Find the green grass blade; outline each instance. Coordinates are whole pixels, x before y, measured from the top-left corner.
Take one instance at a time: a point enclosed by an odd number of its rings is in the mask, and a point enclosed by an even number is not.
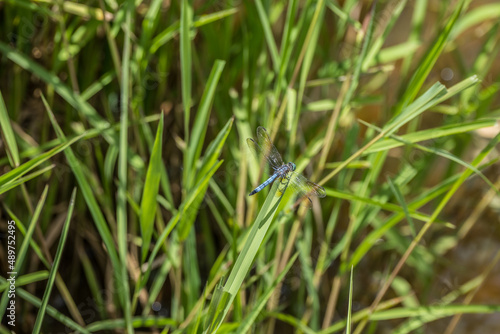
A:
[[[85,135],[82,134],[50,150],[30,160],[16,168],[6,173],[0,177],[0,187],[6,186],[9,183],[14,181],[24,175],[28,172],[34,168],[47,161],[54,156],[59,153],[65,150],[70,146],[81,139]]]
[[[36,225],[39,218],[47,196],[48,190],[48,185],[46,185],[38,203],[34,212],[30,223],[21,246],[17,252],[15,262],[14,268],[9,268],[9,272],[14,272],[14,277],[18,276],[23,265],[23,264],[27,259],[27,254],[29,245]],[[8,294],[6,290],[2,296],[0,302],[0,318],[4,318],[3,317],[5,313],[8,301]]]
[[[123,310],[127,333],[132,334],[133,332],[131,317],[131,308],[128,273],[127,269],[128,239],[127,196],[128,174],[127,154],[128,148],[128,116],[130,104],[129,93],[129,85],[131,85],[130,74],[131,42],[131,30],[133,30],[132,22],[135,11],[134,0],[129,0],[124,3],[126,9],[125,30],[122,60],[121,79],[121,101],[120,105],[121,109],[120,120],[119,145],[118,165],[117,169],[118,173],[118,188],[116,204],[117,240],[120,263],[119,267],[115,269],[115,276],[116,282],[120,289],[119,297]]]
[[[218,320],[213,327],[215,333],[218,329],[229,311],[233,301],[254,261],[256,255],[273,220],[273,218],[281,201],[284,191],[280,197],[276,196],[278,188],[278,181],[272,187],[248,235],[242,250],[239,255],[224,286],[223,291],[226,296],[217,307],[217,312],[216,319]],[[208,323],[212,323],[211,318]]]
[[[133,328],[150,328],[151,330],[155,329],[159,327],[169,326],[174,328],[178,326],[178,322],[170,318],[163,317],[157,316],[149,316],[145,317],[140,316],[136,317],[131,317],[131,324]],[[87,331],[92,332],[113,331],[122,332],[126,327],[125,321],[122,319],[108,319],[110,320],[97,321],[87,326]]]
[[[500,195],[500,191],[496,189],[492,182],[482,173],[476,168],[468,163],[462,160],[450,153],[446,151],[438,149],[433,148],[429,148],[418,144],[413,144],[406,142],[400,137],[395,135],[391,135],[391,139],[392,138],[401,142],[406,145],[413,146],[425,152],[432,153],[438,155],[455,162],[471,170],[479,176],[493,189]],[[368,127],[374,128],[378,131],[383,131],[379,128],[365,122],[361,120],[359,121],[364,124]]]
[[[438,82],[437,82],[417,99],[413,103],[408,106],[400,113],[396,113],[394,118],[384,127],[384,135],[389,135],[395,132],[402,126],[410,121],[431,107],[439,103],[440,99],[441,98],[446,95],[447,91],[444,85]]]
[[[88,87],[81,93],[81,97],[83,101],[87,101],[88,100],[99,92],[103,89],[109,84],[111,83],[116,76],[114,72],[110,71],[101,76],[97,81],[93,83]]]
[[[456,8],[447,22],[445,26],[440,32],[436,40],[431,47],[422,60],[418,68],[412,77],[407,87],[404,91],[404,93],[394,112],[397,116],[406,106],[410,104],[417,95],[437,60],[441,54],[448,40],[450,34],[462,11],[465,0],[461,0],[459,4],[456,5]]]
[[[7,58],[26,70],[31,72],[48,84],[53,85],[56,92],[67,102],[76,109],[82,112],[93,126],[98,129],[105,129],[109,127],[109,123],[102,118],[91,105],[82,99],[79,95],[74,92],[55,75],[47,70],[43,67],[25,55],[20,53],[3,42],[0,42],[0,51],[4,53]],[[111,137],[108,137],[110,144],[114,143]]]
[[[47,313],[56,320],[60,322],[60,323],[77,332],[82,333],[90,334],[91,332],[60,312],[55,308],[47,305]],[[39,308],[41,305],[41,300],[24,290],[25,289],[16,288],[16,296],[18,296],[32,304],[34,306]],[[2,277],[0,277],[0,284],[3,284],[7,281]]]
[[[180,210],[180,220],[178,228],[179,233],[179,237],[181,241],[187,238],[195,218],[198,213],[198,209],[204,197],[209,184],[210,179],[224,161],[220,161],[214,164],[208,172],[208,173],[203,175],[202,179],[194,186],[192,190],[187,197]]]
[[[410,143],[417,143],[423,141],[455,135],[472,131],[487,127],[494,126],[498,120],[491,118],[487,119],[482,119],[456,124],[451,124],[440,127],[413,132],[399,136],[404,142],[392,138],[386,138],[376,143],[365,151],[363,155],[367,155],[373,153],[390,149],[402,146],[405,142]]]
[[[95,225],[107,249],[113,267],[117,269],[119,268],[119,261],[114,241],[105,218],[96,199],[90,184],[85,176],[80,162],[76,157],[70,147],[65,151],[65,155],[72,171],[77,181],[89,210],[94,220]],[[55,131],[58,137],[65,140],[65,136],[57,122],[53,113],[42,94],[42,98]]]
[[[201,203],[210,179],[222,164],[221,160],[213,166],[187,196],[182,204],[180,209],[175,216],[173,216],[165,228],[159,236],[148,260],[148,265],[141,280],[137,285],[137,289],[141,289],[146,283],[151,273],[153,262],[163,244],[172,231],[177,225],[182,218],[185,222],[186,211],[190,214],[197,211],[197,207]],[[181,228],[179,226],[179,235],[181,235],[185,238],[189,232],[191,227],[184,223],[186,225]],[[192,208],[196,206],[196,210]]]
[[[457,21],[455,28],[452,32],[452,37],[458,36],[463,32],[475,25],[484,23],[489,20],[498,20],[500,16],[500,3],[491,3],[489,4],[485,4],[473,9],[468,12],[462,17]]]
[[[380,52],[380,50],[385,42],[395,23],[400,16],[402,11],[406,7],[407,0],[400,1],[392,8],[385,8],[384,11],[388,11],[389,9],[393,9],[389,16],[388,22],[386,23],[386,27],[381,35],[377,37],[367,52],[366,56],[363,60],[362,68],[363,72],[366,72],[368,68],[374,61],[374,60]],[[408,54],[410,50],[406,50],[406,54]]]
[[[154,220],[156,215],[157,201],[157,197],[159,188],[162,169],[162,151],[163,123],[164,119],[162,113],[153,147],[145,181],[140,210],[140,217],[142,240],[142,262],[145,261],[149,248],[154,228]]]
[[[279,274],[273,282],[272,284],[267,287],[266,291],[262,294],[260,298],[254,306],[249,314],[241,321],[236,333],[243,334],[249,332],[250,328],[255,322],[259,314],[263,309],[275,291],[277,286],[283,279],[297,259],[299,253],[295,253],[290,259],[287,263],[283,271],[279,273]]]
[[[185,135],[184,140],[189,147],[190,137],[189,133],[190,121],[191,96],[192,84],[192,70],[191,39],[190,32],[192,21],[193,10],[189,0],[181,0],[181,7],[180,32],[180,51],[181,73],[182,96],[182,100],[184,112],[184,125]],[[191,170],[189,165],[185,164],[185,170],[187,171]]]
[[[214,171],[213,166],[217,164],[217,160],[222,150],[224,144],[231,129],[234,120],[231,118],[219,133],[214,141],[209,145],[203,158],[200,170],[197,174],[196,184],[198,185],[189,194],[195,194],[194,197],[188,198],[185,201],[190,205],[183,205],[181,211],[182,213],[179,225],[179,236],[180,240],[184,240],[187,236],[197,214],[199,206],[206,192],[210,178],[207,178],[207,175],[213,175]],[[200,187],[201,183],[204,186]]]
[[[271,24],[269,20],[269,16],[266,12],[263,5],[261,0],[256,0],[255,3],[264,34],[271,57],[273,63],[273,67],[276,74],[279,72],[281,61],[276,43],[274,39],[273,34],[271,28]]]
[[[52,267],[49,276],[44,294],[42,300],[40,308],[35,322],[33,333],[39,333],[41,328],[52,289],[56,276],[61,259],[64,247],[69,229],[71,219],[74,207],[76,194],[76,188],[73,190],[68,208],[68,212],[63,228]]]
[[[192,175],[201,154],[208,125],[211,107],[215,93],[216,88],[226,61],[217,60],[213,67],[206,85],[194,123],[190,139],[190,143],[187,148],[186,154],[187,166],[188,168],[185,173]],[[189,189],[194,182],[194,176],[188,180],[187,187]]]
[[[4,206],[4,207],[7,213],[10,218],[16,221],[16,226],[21,234],[25,237],[27,231],[21,219],[14,214],[10,208],[5,205]],[[35,253],[46,268],[50,268],[50,264],[45,257],[42,252],[36,241],[31,238],[30,243],[30,245],[34,253]]]
[[[370,251],[377,241],[384,236],[387,231],[393,227],[404,218],[404,212],[400,212],[394,214],[373,231],[367,235],[353,253],[348,264],[356,266],[366,254]],[[428,203],[448,190],[453,182],[460,176],[456,175],[451,177],[434,187],[425,192],[418,198],[412,201],[408,206],[410,212]]]
[[[350,280],[349,289],[349,298],[348,311],[346,323],[346,334],[350,334],[351,333],[352,319],[352,308],[353,288],[353,266],[351,266]]]
[[[203,177],[206,173],[216,161],[220,155],[222,151],[223,147],[232,128],[234,122],[234,118],[231,118],[224,126],[213,141],[209,145],[203,158],[201,165],[202,166],[197,176],[198,180]]]
[[[16,288],[20,287],[34,283],[44,281],[49,277],[49,271],[47,270],[42,270],[36,272],[28,273],[18,277],[16,280]],[[0,292],[2,292],[9,288],[10,284],[9,282],[5,282],[4,284],[0,284]]]
[[[375,56],[374,61],[380,64],[384,64],[394,62],[402,58],[406,57],[410,54],[414,54],[418,49],[421,45],[421,43],[417,41],[410,41],[388,47],[383,49]]]
[[[0,91],[0,127],[2,131],[1,134],[4,141],[7,154],[10,164],[13,168],[19,166],[20,162],[19,153],[15,137],[12,128],[10,119],[2,95]]]
[[[410,317],[416,317],[416,320],[423,324],[442,318],[451,316],[455,314],[462,314],[467,313],[471,314],[478,313],[482,313],[486,314],[500,311],[500,305],[496,305],[443,305],[412,308],[394,308],[389,310],[379,311],[370,316],[370,319],[374,321],[400,319]],[[407,333],[410,331],[401,330],[397,333]]]
[[[20,178],[12,182],[10,182],[5,185],[0,187],[0,194],[4,193],[16,187],[45,173],[50,170],[52,170],[55,166],[56,165],[51,165],[37,171]]]
[[[153,54],[156,53],[158,49],[174,38],[179,32],[181,22],[177,21],[161,32],[152,40],[149,53]],[[238,12],[238,8],[229,8],[231,9],[224,10],[217,12],[209,14],[203,15],[195,19],[193,23],[193,27],[197,28],[210,23],[220,20],[224,18],[232,15]]]
[[[402,208],[409,225],[411,233],[413,237],[416,237],[416,230],[407,205],[401,192],[401,191],[397,185],[393,182],[391,178],[388,177],[387,180],[391,190]]]

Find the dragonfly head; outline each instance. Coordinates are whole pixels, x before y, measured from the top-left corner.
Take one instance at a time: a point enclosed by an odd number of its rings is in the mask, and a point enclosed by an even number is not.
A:
[[[296,166],[293,162],[289,162],[288,164],[292,171],[295,171],[296,170]]]

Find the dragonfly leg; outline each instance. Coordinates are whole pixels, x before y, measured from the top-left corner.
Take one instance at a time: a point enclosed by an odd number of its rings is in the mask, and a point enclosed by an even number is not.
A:
[[[284,176],[279,179],[280,184],[278,188],[277,195],[277,196],[281,196],[285,192],[287,187],[290,180],[290,176],[289,174],[285,174]]]

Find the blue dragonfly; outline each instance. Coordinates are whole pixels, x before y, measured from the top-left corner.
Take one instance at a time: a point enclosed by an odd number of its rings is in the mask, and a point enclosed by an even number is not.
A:
[[[255,188],[249,195],[249,197],[259,192],[277,179],[284,183],[288,182],[288,187],[302,199],[307,198],[312,205],[310,197],[315,196],[322,198],[326,196],[325,189],[317,184],[310,181],[302,175],[295,172],[296,166],[293,162],[284,163],[281,156],[276,148],[272,143],[269,135],[267,131],[264,127],[260,126],[257,129],[258,142],[248,137],[247,144],[255,157],[260,162],[263,160],[268,164],[270,177],[264,182]]]

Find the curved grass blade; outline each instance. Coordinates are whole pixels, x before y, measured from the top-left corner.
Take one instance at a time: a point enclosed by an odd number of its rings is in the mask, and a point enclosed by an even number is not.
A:
[[[25,261],[28,250],[29,245],[36,225],[39,218],[47,196],[48,190],[48,185],[46,185],[38,203],[32,217],[31,221],[27,230],[23,241],[16,255],[16,260],[13,272],[15,272],[17,277]],[[8,299],[8,294],[6,290],[2,296],[0,300],[0,318],[3,318],[6,310]]]
[[[18,186],[27,182],[28,181],[37,177],[54,168],[56,166],[53,164],[49,166],[20,178],[12,182],[10,182],[5,185],[0,187],[0,194],[4,193]]]
[[[247,237],[242,250],[238,256],[222,291],[221,299],[216,306],[211,303],[210,308],[216,307],[216,312],[214,312],[212,318],[207,318],[205,333],[216,333],[230,309],[232,303],[253,263],[256,255],[261,246],[265,236],[272,222],[283,196],[275,197],[278,187],[278,183],[274,183]]]
[[[40,308],[34,326],[33,333],[39,333],[41,328],[52,289],[56,276],[61,259],[64,247],[69,229],[71,219],[74,207],[76,194],[76,188],[74,188],[71,197],[68,209],[67,217],[62,230],[60,239],[52,267],[49,276],[44,294],[42,300]]]
[[[162,113],[151,155],[143,191],[140,212],[140,219],[142,239],[142,262],[145,261],[150,244],[154,228],[154,221],[156,213],[157,203],[157,197],[160,183],[162,168],[162,156],[163,120],[164,120]]]
[[[5,146],[8,158],[11,166],[15,167],[19,166],[20,162],[19,153],[15,137],[12,129],[11,122],[2,95],[0,91],[0,126],[2,130],[1,135],[5,142]]]
[[[86,134],[82,134],[69,140],[46,152],[30,160],[16,168],[6,173],[0,177],[0,186],[1,188],[9,183],[14,181],[22,176],[34,168],[48,160],[55,155],[63,151],[70,146],[82,138]]]
[[[451,32],[461,13],[464,6],[465,0],[461,0],[459,4],[457,4],[455,10],[447,22],[445,26],[440,32],[435,41],[427,52],[424,53],[425,55],[416,71],[410,80],[407,87],[404,91],[404,93],[394,112],[397,115],[414,100],[435,63],[442,52],[447,42]]]

